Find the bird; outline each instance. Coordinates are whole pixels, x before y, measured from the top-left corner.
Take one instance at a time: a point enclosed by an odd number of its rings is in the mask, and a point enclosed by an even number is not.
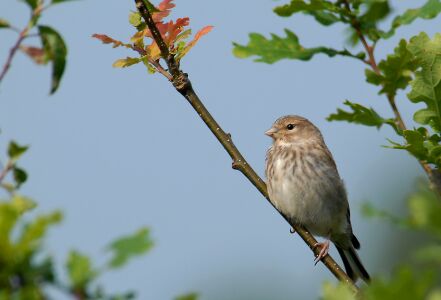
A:
[[[354,282],[359,278],[369,283],[370,277],[356,252],[360,247],[360,243],[353,233],[350,217],[350,211],[345,186],[339,174],[333,157],[325,142],[319,129],[306,118],[296,115],[287,115],[277,119],[265,134],[272,138],[273,142],[267,152],[265,168],[268,194],[271,202],[291,223],[303,226],[314,235],[324,237],[326,241],[313,245],[321,250],[315,259],[315,264],[328,254],[330,241],[336,246],[338,252],[342,259],[347,274]]]

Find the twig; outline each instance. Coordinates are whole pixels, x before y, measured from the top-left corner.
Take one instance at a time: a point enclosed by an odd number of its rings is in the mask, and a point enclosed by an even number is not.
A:
[[[148,58],[148,62],[154,66],[156,70],[164,76],[170,81],[174,80],[173,79],[172,75],[163,68],[159,62],[160,61],[156,61],[149,57]],[[138,52],[141,56],[143,56],[147,55],[147,51],[141,47],[139,47],[135,45],[133,45],[132,48],[133,49]]]
[[[2,183],[2,182],[8,173],[8,172],[12,170],[13,166],[13,165],[12,161],[8,161],[4,168],[0,173],[0,183]]]
[[[26,37],[29,30],[28,26],[26,26],[26,28],[21,31],[17,40],[11,49],[10,49],[8,58],[7,59],[0,74],[0,84],[10,68],[11,64],[12,61],[14,57],[22,42]]]
[[[360,23],[356,17],[352,15],[351,25],[355,31],[367,53],[368,57],[367,63],[377,75],[381,75],[381,72],[377,64],[374,53],[376,43],[369,45],[361,29]],[[433,170],[425,161],[417,160],[427,174],[430,180],[432,186],[441,196],[441,174],[437,170]],[[396,104],[394,95],[389,95],[388,93],[387,98],[391,108],[395,116],[395,122],[398,128],[403,131],[407,129],[400,112]],[[344,4],[349,13],[351,13],[350,5],[348,0],[344,0]]]
[[[242,172],[275,209],[268,196],[266,185],[264,182],[251,167],[233,143],[230,134],[225,133],[224,131],[206,108],[193,89],[191,83],[186,74],[182,72],[169,51],[167,46],[164,42],[154,22],[150,13],[142,0],[135,0],[136,6],[146,23],[161,51],[162,56],[166,62],[173,77],[173,84],[177,91],[184,96],[231,157],[233,161],[233,168]],[[347,283],[356,291],[359,290],[354,283],[330,255],[326,255],[322,260],[326,267],[340,280]],[[288,218],[279,211],[282,216],[292,227],[307,244],[317,257],[319,252],[318,248],[313,246],[317,243],[315,238],[303,227],[291,222]]]
[[[19,36],[17,40],[11,49],[10,49],[8,57],[6,61],[0,74],[0,84],[4,78],[6,74],[10,68],[12,61],[23,40],[29,37],[29,31],[36,25],[36,21],[40,15],[43,10],[47,9],[50,5],[43,7],[44,2],[41,2],[32,12],[30,19],[28,23],[24,29],[20,31]],[[14,28],[13,26],[14,30],[16,30],[15,26]]]

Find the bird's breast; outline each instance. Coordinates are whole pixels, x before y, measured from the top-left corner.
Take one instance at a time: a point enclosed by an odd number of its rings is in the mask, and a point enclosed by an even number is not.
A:
[[[288,217],[303,225],[313,225],[319,227],[314,230],[317,234],[324,235],[327,227],[326,223],[332,222],[333,214],[335,214],[332,201],[330,203],[328,198],[335,198],[341,186],[341,181],[334,165],[328,163],[326,157],[322,156],[317,152],[306,152],[293,147],[286,149],[274,149],[268,153],[266,170],[268,182],[268,192],[271,200],[278,210]]]

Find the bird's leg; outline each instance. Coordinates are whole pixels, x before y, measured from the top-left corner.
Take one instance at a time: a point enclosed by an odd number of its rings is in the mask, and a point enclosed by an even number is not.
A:
[[[315,265],[324,257],[328,254],[330,242],[329,239],[324,240],[326,241],[320,243],[316,243],[313,248],[314,250],[316,247],[320,247],[321,249],[319,253],[315,259],[315,261],[314,259]]]

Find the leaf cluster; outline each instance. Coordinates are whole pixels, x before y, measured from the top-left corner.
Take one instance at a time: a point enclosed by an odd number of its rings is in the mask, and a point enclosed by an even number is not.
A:
[[[197,32],[194,36],[192,40],[188,40],[192,34],[192,30],[188,28],[190,21],[189,17],[180,18],[166,22],[164,18],[168,17],[175,5],[172,0],[164,0],[156,7],[147,0],[143,0],[150,13],[169,52],[178,63],[193,48],[200,38],[212,30],[213,26],[206,26]],[[112,38],[103,34],[94,34],[93,37],[98,39],[107,44],[112,44],[114,48],[122,46],[137,52],[138,57],[128,57],[119,59],[113,63],[113,67],[123,68],[131,66],[142,62],[147,68],[150,73],[154,73],[163,69],[159,63],[161,56],[160,48],[153,38],[153,36],[139,12],[131,12],[129,16],[129,23],[134,27],[136,31],[130,38],[130,42],[126,43]]]
[[[378,67],[380,72],[375,72],[369,69],[365,72],[367,82],[380,87],[379,94],[386,94],[389,100],[394,100],[399,90],[403,90],[410,86],[411,89],[407,96],[412,103],[423,103],[425,107],[415,112],[413,118],[416,123],[421,125],[417,128],[403,130],[397,126],[397,120],[392,118],[382,118],[371,108],[367,108],[359,104],[344,102],[353,110],[348,112],[339,108],[336,113],[329,115],[328,120],[332,121],[336,120],[362,124],[379,128],[384,124],[392,126],[396,133],[404,138],[404,144],[391,141],[391,148],[406,150],[419,160],[433,165],[439,168],[441,164],[441,112],[439,108],[441,104],[441,63],[441,35],[437,34],[432,40],[423,32],[408,41],[402,39],[393,53],[379,63]]]
[[[97,266],[90,257],[77,250],[71,250],[67,256],[64,269],[67,276],[58,275],[54,257],[45,251],[45,239],[49,229],[60,223],[64,215],[59,211],[35,215],[29,219],[27,215],[38,206],[35,201],[20,193],[20,188],[27,178],[27,172],[17,165],[29,148],[12,141],[9,145],[7,151],[7,162],[0,171],[0,183],[7,196],[6,198],[0,198],[0,299],[23,299],[36,300],[48,298],[46,286],[50,286],[78,299],[131,299],[135,297],[134,291],[117,294],[109,294],[98,282],[100,276],[109,271],[123,267],[132,259],[148,253],[154,245],[149,228],[143,227],[134,233],[119,238],[111,242],[106,249],[109,258],[104,266]]]
[[[373,108],[348,100],[344,101],[345,109],[340,108],[328,117],[328,121],[345,121],[379,129],[386,125],[404,142],[391,141],[388,147],[406,150],[420,162],[431,177],[438,173],[441,166],[441,34],[430,37],[424,32],[408,39],[402,39],[392,53],[377,63],[375,56],[375,50],[381,40],[387,39],[395,35],[400,27],[411,24],[418,19],[433,19],[441,13],[441,0],[426,0],[422,6],[409,9],[398,15],[393,15],[392,1],[384,0],[339,0],[335,1],[321,0],[292,0],[285,4],[277,6],[274,11],[279,17],[290,17],[300,13],[313,17],[320,25],[327,26],[338,24],[345,26],[349,43],[354,48],[363,50],[358,55],[356,51],[330,49],[325,45],[306,47],[301,44],[297,35],[291,29],[285,29],[286,38],[272,33],[270,39],[259,33],[251,33],[247,45],[234,43],[233,54],[240,58],[253,57],[257,62],[274,63],[284,59],[308,60],[321,53],[330,57],[341,56],[358,59],[368,65],[365,74],[366,81],[378,88],[378,93],[385,96],[394,113],[393,117],[383,117]],[[364,210],[367,215],[379,217],[405,229],[419,231],[430,237],[429,241],[416,252],[413,263],[401,266],[388,278],[375,277],[370,284],[362,287],[359,295],[354,295],[351,289],[342,283],[334,285],[328,283],[323,286],[323,299],[329,300],[370,299],[441,299],[441,288],[439,284],[441,260],[441,197],[425,186],[420,186],[419,190],[408,198],[408,215],[403,218],[389,212],[379,210],[370,205],[365,205]],[[408,100],[419,105],[412,116],[417,128],[407,128],[402,119],[396,103],[397,97],[402,97],[403,90]],[[417,267],[425,267],[423,272]]]
[[[274,12],[281,17],[289,17],[300,13],[311,16],[320,24],[324,26],[330,26],[336,24],[343,24],[349,33],[348,40],[354,46],[360,42],[360,35],[365,36],[375,44],[381,39],[391,38],[399,27],[410,24],[417,19],[431,19],[437,16],[441,11],[441,0],[428,0],[423,6],[407,10],[401,15],[395,16],[389,27],[385,29],[380,27],[393,11],[388,0],[357,0],[353,1],[343,0],[336,1],[320,0],[291,0],[289,3],[275,7]],[[242,45],[234,42],[233,54],[240,58],[255,57],[256,62],[273,63],[283,59],[293,59],[306,60],[304,55],[299,50],[305,49],[308,59],[317,54],[322,53],[330,56],[341,55],[363,60],[365,52],[353,54],[346,49],[341,50],[331,49],[326,46],[318,46],[310,48],[301,45],[296,34],[286,28],[284,32],[291,32],[286,38],[281,38],[274,34],[271,35],[272,39],[267,39],[259,33],[250,33],[248,45]],[[335,55],[329,55],[330,51]],[[282,44],[279,40],[284,39]]]
[[[66,43],[60,34],[53,28],[49,26],[39,24],[42,12],[51,6],[70,1],[73,0],[53,0],[46,4],[44,0],[23,0],[31,10],[31,16],[27,25],[19,34],[19,38],[22,42],[30,36],[38,36],[40,39],[40,46],[29,45],[25,45],[20,42],[18,45],[20,50],[34,61],[36,64],[43,65],[51,64],[52,73],[51,80],[50,94],[55,93],[58,89],[65,70],[66,65],[67,53],[68,53]],[[8,21],[0,18],[0,29],[16,29]]]
[[[365,300],[400,299],[426,299],[431,300],[440,299],[441,293],[441,288],[439,281],[441,274],[441,197],[435,193],[428,187],[426,182],[419,182],[417,190],[408,197],[407,202],[407,216],[401,217],[390,212],[381,210],[369,204],[365,204],[364,211],[365,215],[369,217],[380,218],[398,226],[403,229],[413,231],[417,231],[427,236],[426,240],[414,253],[409,261],[401,266],[396,268],[389,277],[375,277],[370,284],[362,287],[360,294],[357,298],[346,285],[342,284],[334,285],[327,282],[323,287],[323,300],[344,299],[352,300],[359,299]]]
[[[328,117],[328,121],[345,121],[378,128],[385,124],[393,128],[396,134],[404,139],[405,143],[391,142],[389,147],[406,150],[423,164],[433,165],[438,169],[441,165],[441,108],[441,37],[438,33],[432,39],[423,32],[407,41],[403,38],[392,53],[377,64],[373,53],[375,45],[382,39],[387,39],[394,35],[399,27],[410,24],[417,19],[430,19],[436,17],[441,11],[441,0],[428,0],[420,7],[406,10],[403,14],[393,17],[389,28],[379,28],[392,13],[391,4],[386,0],[329,1],[325,0],[292,0],[288,3],[277,7],[273,11],[281,17],[287,17],[300,13],[312,16],[322,25],[329,26],[338,23],[344,24],[351,33],[349,38],[354,46],[362,40],[365,51],[355,55],[347,50],[337,50],[322,46],[307,48],[300,44],[298,36],[290,30],[285,29],[286,37],[282,37],[272,34],[270,40],[257,33],[251,33],[247,46],[234,43],[233,53],[239,58],[254,57],[257,62],[274,63],[282,59],[308,60],[319,53],[332,57],[338,55],[362,60],[371,67],[365,70],[366,82],[379,87],[379,94],[385,95],[395,115],[394,117],[382,117],[372,108],[348,100],[344,103],[350,110],[339,109]],[[405,127],[395,103],[400,91],[410,88],[407,98],[414,103],[422,103],[425,107],[416,111],[412,119],[420,126],[411,130]]]

